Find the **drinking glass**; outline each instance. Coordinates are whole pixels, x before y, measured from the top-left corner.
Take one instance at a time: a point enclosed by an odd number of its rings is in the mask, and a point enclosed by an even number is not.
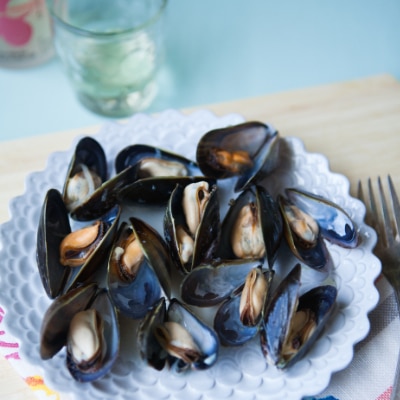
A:
[[[75,91],[81,103],[94,112],[109,117],[125,117],[148,107],[155,98],[157,91],[157,73],[163,61],[163,21],[167,0],[48,0],[48,6],[54,22],[54,37],[55,47]]]

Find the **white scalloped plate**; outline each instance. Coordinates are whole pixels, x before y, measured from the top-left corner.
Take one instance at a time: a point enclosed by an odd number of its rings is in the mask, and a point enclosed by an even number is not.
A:
[[[54,187],[61,190],[67,167],[78,139],[77,137],[69,151],[50,154],[46,170],[29,174],[26,183],[26,192],[10,202],[11,220],[1,226],[0,236],[2,247],[0,253],[1,285],[0,302],[7,309],[5,323],[9,333],[20,341],[22,357],[36,367],[50,388],[65,393],[65,397],[96,399],[110,398],[119,399],[218,399],[300,399],[304,396],[317,394],[327,387],[332,373],[346,367],[353,358],[353,346],[369,333],[368,314],[378,303],[378,293],[373,283],[381,269],[380,261],[371,253],[376,241],[376,233],[363,223],[365,210],[361,202],[349,196],[349,181],[343,176],[330,172],[327,159],[323,155],[307,153],[298,138],[284,138],[281,165],[268,181],[268,188],[273,194],[285,187],[298,185],[330,198],[348,211],[359,227],[362,241],[358,248],[350,250],[327,244],[335,263],[334,278],[338,287],[338,301],[335,313],[321,336],[307,355],[290,369],[281,371],[265,364],[257,339],[238,349],[221,348],[218,362],[209,370],[178,375],[166,370],[159,372],[147,366],[140,360],[135,347],[135,323],[122,319],[121,355],[111,373],[98,382],[83,384],[72,380],[65,366],[63,351],[48,361],[41,361],[38,352],[39,334],[42,317],[50,302],[42,288],[35,261],[36,230],[42,201],[48,189]],[[176,111],[170,110],[153,117],[140,113],[122,125],[112,123],[105,125],[95,137],[105,149],[111,170],[116,153],[129,144],[145,143],[172,150],[194,160],[197,141],[208,130],[244,122],[243,116],[232,114],[219,117],[205,110],[185,116]],[[295,260],[284,255],[279,257],[275,266],[278,280],[293,267]],[[221,185],[225,195],[221,204],[226,208],[232,182],[226,182]],[[145,218],[145,211],[139,215]]]

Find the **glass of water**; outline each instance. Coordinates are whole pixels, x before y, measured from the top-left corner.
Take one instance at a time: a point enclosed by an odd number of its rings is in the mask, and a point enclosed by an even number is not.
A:
[[[48,4],[54,23],[54,38],[56,50],[64,65],[68,76],[82,104],[94,112],[105,116],[116,117],[125,117],[148,107],[157,95],[157,74],[163,59],[163,21],[167,0],[48,0]]]

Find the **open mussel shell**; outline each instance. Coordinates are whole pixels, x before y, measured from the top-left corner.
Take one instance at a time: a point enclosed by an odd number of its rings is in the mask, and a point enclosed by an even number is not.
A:
[[[293,188],[286,188],[285,193],[290,201],[315,219],[320,227],[322,236],[326,239],[337,245],[348,248],[353,248],[357,246],[359,239],[357,226],[345,210],[332,201],[322,196],[299,189]]]
[[[130,166],[135,166],[136,173],[138,179],[160,176],[187,176],[200,175],[200,171],[196,163],[176,153],[163,149],[149,145],[141,144],[135,144],[126,147],[118,153],[115,162],[116,173],[118,173]]]
[[[164,297],[161,297],[147,313],[140,323],[137,339],[140,355],[142,359],[146,361],[148,365],[149,365],[157,370],[162,370],[165,366],[168,355],[155,336],[154,333],[155,328],[162,325],[166,319],[166,301]]]
[[[266,124],[256,121],[251,121],[223,128],[212,130],[203,135],[198,144],[196,154],[196,159],[199,166],[204,175],[219,179],[223,179],[236,176],[239,177],[235,187],[235,191],[239,191],[243,190],[252,184],[256,184],[268,174],[276,168],[279,158],[279,148],[280,140],[278,132]]]
[[[204,179],[191,185],[176,185],[168,201],[164,217],[164,236],[170,250],[173,259],[181,272],[185,274],[190,272],[199,265],[213,258],[214,250],[219,239],[220,225],[220,217],[218,193],[218,188],[213,179]],[[200,216],[197,227],[193,233],[188,226],[192,223],[192,214],[196,217]],[[185,189],[194,191],[193,196],[188,197],[190,202],[185,201],[186,209],[184,206],[184,193]],[[186,239],[190,241],[189,250],[184,252],[182,235]],[[201,196],[209,196],[207,201],[204,206],[198,206],[205,199]],[[197,192],[198,184],[201,184],[201,189]]]
[[[221,259],[250,258],[260,258],[264,257],[267,261],[269,267],[272,268],[275,261],[282,237],[282,218],[277,203],[268,192],[266,189],[260,186],[253,186],[240,193],[238,197],[232,202],[222,223],[221,230],[221,236],[218,255]]]
[[[68,168],[68,177],[70,177],[82,170],[82,165],[84,165],[91,171],[93,171],[100,177],[101,181],[105,181],[107,178],[107,163],[105,153],[102,147],[98,141],[91,137],[85,137],[80,139],[76,146]]]
[[[98,218],[119,203],[119,194],[122,189],[132,183],[135,179],[135,172],[133,168],[128,168],[107,180],[100,186],[83,202],[74,208],[70,213],[71,218],[80,221],[87,221]]]
[[[300,296],[301,278],[301,265],[297,264],[279,284],[266,307],[260,333],[262,350],[267,362],[280,368],[287,368],[304,356],[321,333],[335,306],[337,294],[337,287],[328,284],[314,287]]]
[[[46,312],[43,319],[41,329],[40,354],[43,360],[51,358],[65,346],[67,347],[66,362],[69,370],[74,379],[84,382],[96,380],[104,376],[112,367],[118,355],[120,338],[118,321],[115,310],[106,290],[98,288],[97,284],[93,283],[76,288],[54,300]],[[100,323],[101,331],[95,333],[99,335],[99,348],[96,354],[96,361],[91,362],[89,369],[85,360],[79,360],[71,354],[70,348],[71,338],[71,323],[78,314],[93,309]],[[92,336],[93,332],[83,329],[80,338],[80,344],[84,353],[97,339]]]
[[[317,271],[324,272],[328,272],[333,266],[331,257],[322,236],[320,227],[312,215],[304,212],[287,198],[279,194],[277,201],[282,215],[284,235],[289,248],[294,256],[311,268]]]
[[[67,335],[70,322],[73,316],[78,312],[87,308],[96,294],[99,286],[95,283],[91,283],[72,290],[54,300],[46,311],[42,321],[40,337],[41,338],[40,347],[40,352],[41,358],[46,360],[51,358],[60,351],[67,341]]]
[[[173,191],[178,184],[184,186],[206,180],[210,182],[215,182],[215,180],[210,178],[206,178],[202,176],[188,176],[184,177],[166,176],[161,176],[157,177],[154,177],[139,179],[125,186],[118,194],[118,198],[119,202],[125,205],[139,205],[162,206],[166,205]]]
[[[132,182],[136,177],[135,171],[130,167],[109,179],[108,177],[106,156],[102,147],[95,139],[89,137],[85,137],[78,142],[68,168],[62,192],[63,199],[72,219],[80,221],[88,221],[100,218],[117,204],[118,194],[122,187]]]
[[[94,251],[90,254],[82,265],[77,268],[73,268],[68,277],[64,291],[69,288],[81,283],[88,282],[96,275],[99,275],[99,279],[101,279],[101,273],[106,271],[107,267],[107,261],[110,249],[114,241],[118,227],[121,213],[121,209],[119,205],[116,205],[105,214],[99,220],[104,228],[101,239],[98,243]]]
[[[95,236],[82,244],[80,232],[85,232],[80,230],[75,231],[75,238],[68,246],[67,252],[61,256],[62,241],[71,235],[71,227],[68,216],[68,212],[63,202],[61,193],[55,189],[51,189],[47,192],[42,206],[37,235],[37,250],[36,255],[38,268],[44,289],[50,298],[54,298],[65,292],[74,286],[88,281],[101,270],[115,236],[121,211],[119,206],[115,206],[95,223],[85,226],[95,232]],[[73,259],[75,263],[73,267],[68,266],[60,259],[65,257]],[[76,239],[78,244],[74,248]]]
[[[140,324],[138,338],[139,347],[141,356],[145,360],[154,368],[161,370],[167,365],[174,371],[181,372],[191,369],[198,370],[203,370],[212,366],[216,361],[218,356],[219,346],[217,337],[214,331],[203,322],[183,304],[173,297],[170,302],[168,307],[167,307],[165,298],[161,298],[157,304],[150,310]],[[162,345],[160,339],[160,332],[165,331],[167,324],[178,324],[183,330],[177,330],[178,335],[171,334],[171,337],[163,335]],[[180,336],[181,332],[185,335]],[[184,353],[181,358],[181,353]]]
[[[264,270],[260,267],[255,267],[247,274],[240,287],[233,291],[230,297],[225,300],[218,309],[214,318],[214,328],[222,345],[227,346],[240,346],[252,339],[259,332],[260,326],[263,316],[263,311],[268,297],[271,284],[274,275],[274,271],[269,269]],[[259,281],[263,280],[262,285],[255,281]]]
[[[50,189],[46,194],[41,210],[37,234],[36,258],[39,272],[42,284],[47,294],[51,298],[56,298],[62,291],[70,271],[59,262],[60,254],[60,245],[63,238],[71,232],[71,228],[67,210],[64,203],[60,192],[55,189]]]
[[[192,270],[183,280],[181,284],[180,292],[182,300],[187,304],[202,307],[209,307],[220,303],[227,298],[230,297],[234,290],[241,286],[245,280],[247,275],[253,268],[262,267],[264,260],[256,259],[238,259],[236,260],[227,260],[216,263],[201,265]]]
[[[73,155],[69,164],[62,192],[64,201],[69,211],[73,210],[92,195],[92,194],[101,184],[107,180],[108,176],[107,162],[104,150],[100,144],[94,138],[88,137],[83,137],[77,144]]]
[[[131,217],[129,223],[123,222],[120,226],[114,243],[110,253],[107,278],[108,286],[112,300],[119,311],[127,317],[135,319],[143,318],[151,307],[163,296],[170,297],[171,287],[170,272],[172,268],[172,262],[166,245],[163,239],[156,230],[142,220]]]
[[[120,201],[125,204],[132,205],[142,204],[147,205],[162,205],[167,202],[171,193],[177,184],[185,185],[202,179],[200,170],[195,162],[175,153],[153,146],[141,144],[137,144],[126,147],[118,154],[115,161],[116,171],[119,172],[127,168],[133,168],[135,176],[132,182],[120,191],[119,196]]]

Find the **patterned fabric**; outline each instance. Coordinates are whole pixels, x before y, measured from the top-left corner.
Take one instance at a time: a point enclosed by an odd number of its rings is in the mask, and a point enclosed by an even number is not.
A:
[[[390,400],[391,386],[394,376],[399,348],[399,339],[400,325],[394,293],[390,286],[384,277],[380,277],[376,283],[378,289],[380,293],[380,301],[377,307],[370,314],[371,329],[369,335],[355,347],[354,357],[350,365],[345,369],[334,374],[328,387],[324,392],[317,396],[304,398],[303,400]],[[38,398],[44,400],[69,400],[71,396],[57,393],[47,387],[42,377],[38,375],[35,367],[25,362],[19,355],[17,341],[2,329],[2,321],[4,314],[4,309],[0,307],[0,352],[11,364],[32,389]]]

